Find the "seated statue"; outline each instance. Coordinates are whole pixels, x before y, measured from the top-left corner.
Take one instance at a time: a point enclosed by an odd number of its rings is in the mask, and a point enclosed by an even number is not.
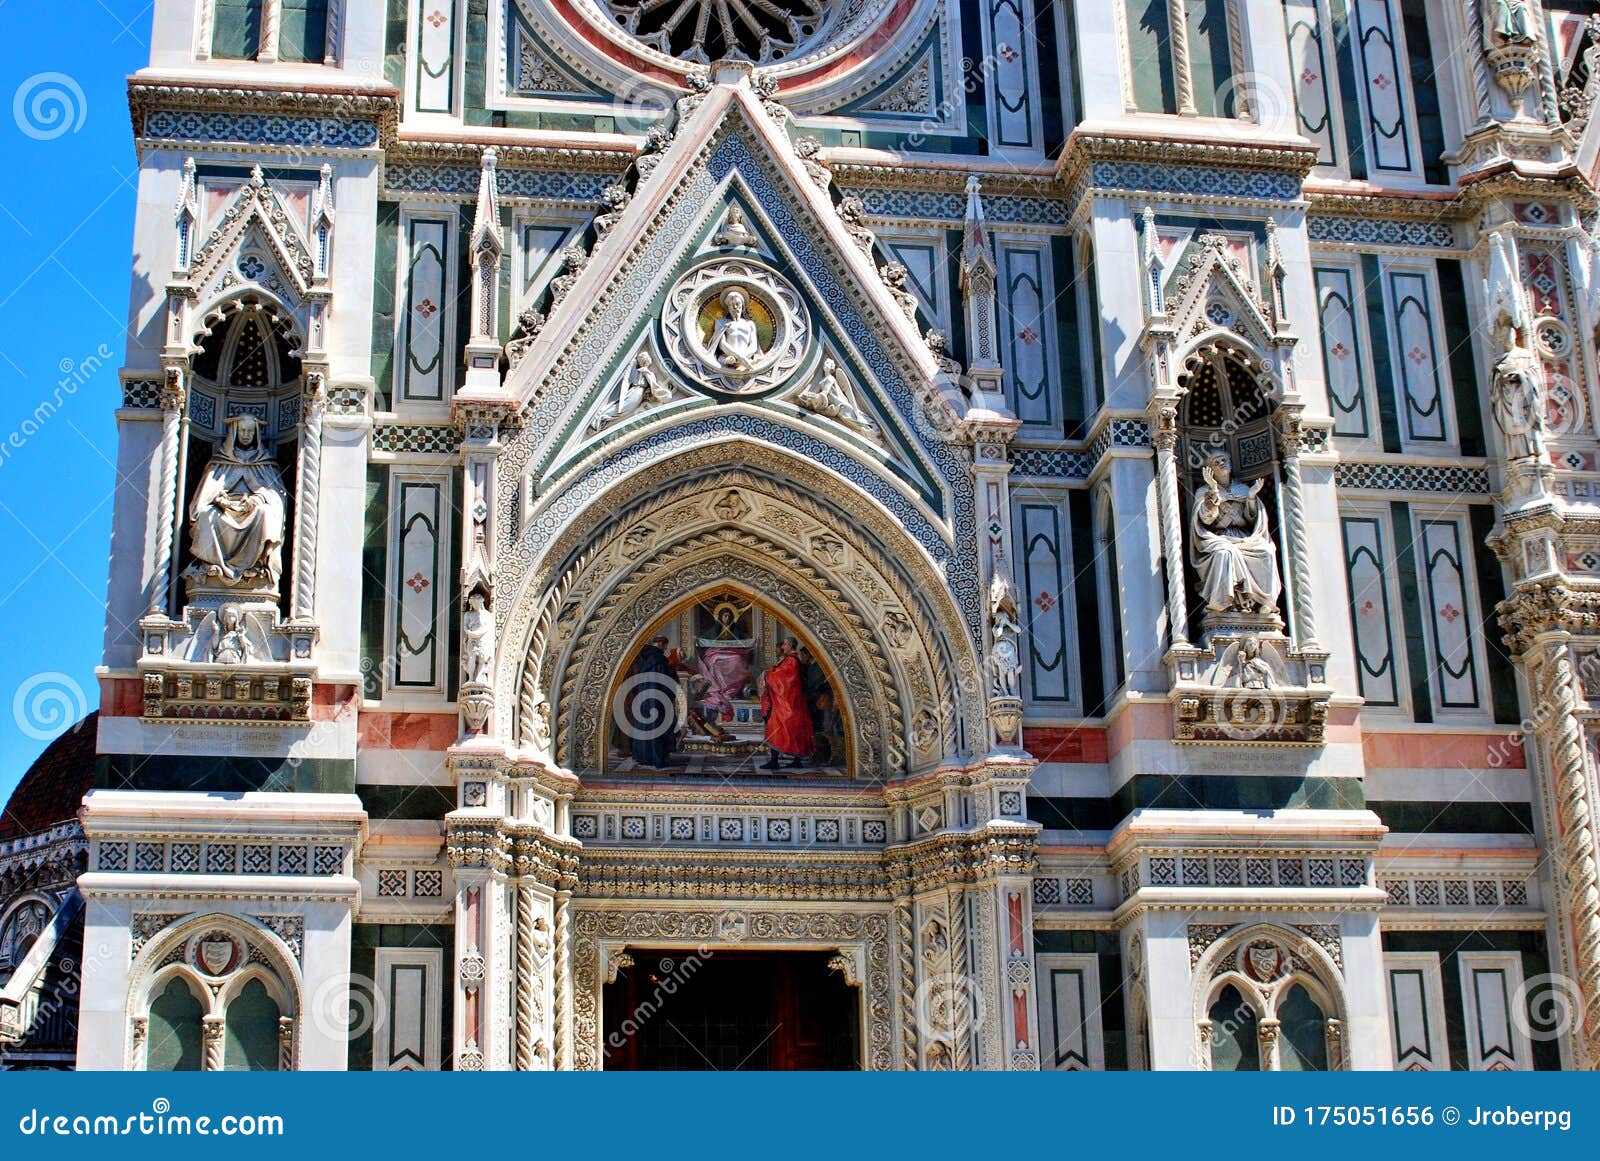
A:
[[[257,584],[276,588],[281,571],[288,496],[279,470],[261,436],[257,418],[242,414],[227,421],[224,441],[207,465],[189,508],[191,549],[197,563],[193,572],[232,585]]]
[[[1259,497],[1264,477],[1248,485],[1231,480],[1231,461],[1225,453],[1215,451],[1207,456],[1202,470],[1206,483],[1195,492],[1191,525],[1191,550],[1206,608],[1213,613],[1267,614],[1275,611],[1281,588],[1275,545],[1268,531],[1266,510]]]

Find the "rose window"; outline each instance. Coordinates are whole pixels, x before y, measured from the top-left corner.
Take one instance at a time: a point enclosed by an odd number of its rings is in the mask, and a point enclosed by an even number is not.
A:
[[[607,0],[606,9],[627,32],[658,52],[682,59],[702,63],[728,58],[745,59],[761,65],[789,59],[823,40],[833,29],[837,8],[846,7],[831,0]]]

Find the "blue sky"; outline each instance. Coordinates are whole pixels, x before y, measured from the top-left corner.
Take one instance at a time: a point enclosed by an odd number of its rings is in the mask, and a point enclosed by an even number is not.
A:
[[[4,799],[49,739],[99,703],[94,670],[100,659],[115,468],[117,373],[124,358],[136,173],[124,78],[147,62],[151,9],[135,0],[71,0],[34,4],[0,3],[0,42],[9,46],[0,69],[0,219],[0,493],[0,624],[0,799]]]

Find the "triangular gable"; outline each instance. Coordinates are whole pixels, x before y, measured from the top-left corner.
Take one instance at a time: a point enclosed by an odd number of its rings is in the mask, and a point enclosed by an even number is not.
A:
[[[725,177],[716,197],[707,204],[694,232],[684,238],[675,268],[662,271],[654,298],[637,304],[631,330],[618,335],[608,348],[608,358],[562,414],[541,459],[533,465],[541,488],[575,462],[647,424],[733,404],[757,407],[798,426],[813,426],[835,443],[850,447],[861,458],[882,463],[891,474],[911,485],[933,507],[940,507],[938,471],[904,416],[884,396],[871,390],[872,372],[838,322],[799,274],[799,256],[768,220],[767,211],[736,170]],[[767,263],[781,273],[795,273],[798,291],[811,307],[812,340],[805,360],[792,375],[749,397],[715,395],[711,389],[687,379],[674,365],[655,326],[680,269],[718,262],[737,263],[746,258]],[[822,405],[816,388],[826,389],[824,364],[831,358],[835,364],[832,376],[838,393],[854,402],[860,421]],[[751,244],[734,250],[716,243],[724,233],[731,207],[740,210]],[[637,382],[654,388],[634,397],[629,390]],[[648,367],[639,368],[640,353],[647,357]]]
[[[1241,335],[1264,351],[1272,346],[1276,325],[1267,315],[1265,305],[1245,275],[1242,260],[1229,253],[1229,239],[1220,235],[1202,235],[1181,272],[1173,282],[1166,308],[1180,346],[1210,330],[1223,330]]]
[[[232,261],[249,238],[253,237],[287,282],[296,303],[310,289],[315,273],[315,261],[307,243],[300,235],[291,215],[264,181],[254,178],[241,186],[213,231],[200,247],[190,267],[189,278],[194,285],[208,290],[224,276],[224,268]],[[260,278],[251,278],[256,282],[266,285]]]
[[[614,386],[637,345],[638,330],[652,318],[677,266],[716,224],[730,190],[781,269],[790,269],[830,347],[850,360],[850,380],[883,419],[886,447],[901,439],[904,463],[884,464],[881,457],[861,454],[902,490],[910,483],[941,519],[949,519],[950,486],[967,475],[964,459],[930,430],[949,425],[922,419],[920,408],[933,405],[947,422],[958,419],[965,407],[913,323],[846,228],[825,192],[810,177],[784,131],[743,80],[711,87],[680,129],[505,382],[505,392],[524,403],[525,432],[538,433],[544,452],[529,448],[528,470],[541,479],[552,452],[583,438],[596,399]],[[944,495],[931,497],[924,490],[932,484]],[[708,400],[700,415],[720,409]]]

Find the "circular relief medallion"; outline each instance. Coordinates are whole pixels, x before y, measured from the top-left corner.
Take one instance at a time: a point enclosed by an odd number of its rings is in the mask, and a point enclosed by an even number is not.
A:
[[[682,277],[669,293],[662,320],[665,351],[679,369],[703,387],[725,394],[754,394],[780,385],[800,367],[811,346],[811,328],[806,310],[793,286],[769,268],[749,261],[723,261],[700,266]]]
[[[1563,359],[1570,353],[1573,345],[1570,331],[1560,319],[1552,317],[1542,317],[1535,322],[1533,329],[1536,346],[1541,356],[1551,359]]]

